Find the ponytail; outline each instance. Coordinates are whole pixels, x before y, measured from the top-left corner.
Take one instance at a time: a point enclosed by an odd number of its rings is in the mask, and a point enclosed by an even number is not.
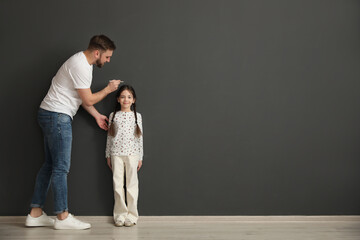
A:
[[[109,135],[113,137],[115,136],[115,122],[113,121],[116,113],[121,107],[119,103],[117,102],[116,101],[112,117],[111,118],[109,121],[109,125],[108,134]]]
[[[135,119],[136,128],[135,131],[135,136],[139,138],[142,134],[142,133],[137,120],[136,104],[137,103],[133,103],[133,105],[132,105],[134,109]]]

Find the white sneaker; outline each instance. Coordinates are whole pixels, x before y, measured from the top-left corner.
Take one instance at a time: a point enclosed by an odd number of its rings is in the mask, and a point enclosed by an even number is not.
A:
[[[130,227],[135,225],[137,224],[133,222],[128,219],[125,219],[125,223],[123,224],[127,227]]]
[[[58,230],[69,229],[79,229],[77,230],[87,229],[91,228],[91,224],[83,222],[77,219],[72,215],[69,213],[67,218],[63,220],[59,220],[57,217],[54,224],[54,228]]]
[[[30,216],[30,214],[27,215],[25,223],[25,226],[30,227],[36,227],[49,226],[53,226],[54,224],[54,219],[51,218],[47,216],[47,215],[44,211],[41,216],[37,217],[34,217]]]

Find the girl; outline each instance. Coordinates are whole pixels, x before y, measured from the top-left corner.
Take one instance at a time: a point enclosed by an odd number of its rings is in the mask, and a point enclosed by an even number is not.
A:
[[[141,114],[136,112],[136,95],[134,89],[128,85],[121,86],[116,95],[115,111],[111,113],[109,117],[109,127],[106,148],[106,153],[107,163],[113,173],[114,196],[115,200],[113,215],[116,226],[125,226],[129,227],[135,225],[138,219],[137,201],[138,197],[138,180],[137,173],[142,165],[143,152],[142,119]],[[124,174],[126,177],[126,205],[125,201],[124,180]]]

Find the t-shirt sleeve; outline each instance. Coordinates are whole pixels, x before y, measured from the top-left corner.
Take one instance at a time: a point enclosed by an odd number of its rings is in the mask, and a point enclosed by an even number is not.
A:
[[[76,89],[85,89],[90,88],[92,79],[91,72],[87,71],[89,70],[87,69],[80,64],[78,64],[70,69],[69,73],[73,81],[75,90]]]

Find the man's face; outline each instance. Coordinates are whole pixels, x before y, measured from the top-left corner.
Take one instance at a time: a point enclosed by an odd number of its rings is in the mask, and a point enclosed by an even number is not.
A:
[[[113,53],[113,50],[106,50],[105,52],[101,53],[100,54],[99,60],[98,58],[96,61],[96,63],[97,67],[101,68],[105,63],[106,62],[110,62],[110,59]]]

